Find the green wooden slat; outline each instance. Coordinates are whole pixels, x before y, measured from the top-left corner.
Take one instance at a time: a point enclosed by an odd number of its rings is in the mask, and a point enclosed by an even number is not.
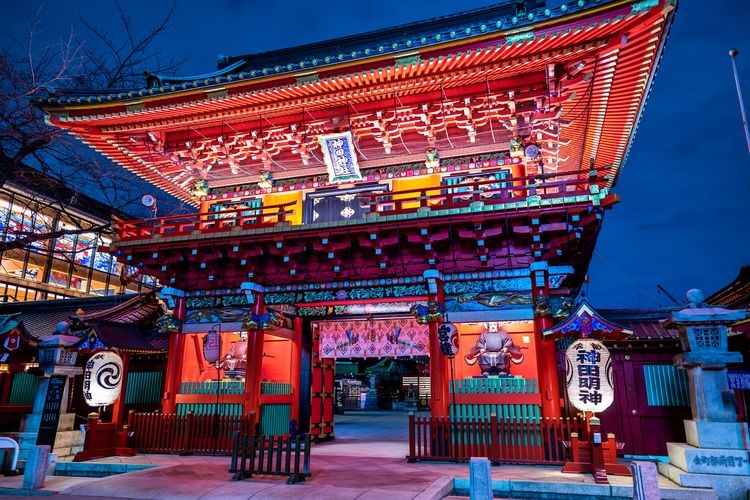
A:
[[[38,376],[30,374],[26,372],[18,372],[13,374],[13,377],[11,391],[9,398],[9,404],[22,405],[29,405],[33,404],[37,389],[38,383]]]
[[[154,372],[132,372],[128,374],[125,393],[125,404],[156,404],[160,401],[161,395],[162,372],[156,371]]]

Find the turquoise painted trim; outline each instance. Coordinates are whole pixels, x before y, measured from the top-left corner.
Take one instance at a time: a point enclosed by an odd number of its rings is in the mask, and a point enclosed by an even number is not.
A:
[[[190,412],[203,415],[210,414],[216,414],[218,408],[218,414],[228,416],[239,416],[243,414],[243,408],[241,404],[221,404],[217,405],[214,403],[192,403],[188,404],[177,404],[176,414],[184,415]]]

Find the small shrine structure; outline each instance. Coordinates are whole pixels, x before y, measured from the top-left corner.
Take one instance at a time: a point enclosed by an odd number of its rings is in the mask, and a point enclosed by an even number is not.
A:
[[[603,437],[601,422],[596,413],[606,410],[614,401],[615,386],[609,351],[601,341],[606,340],[622,340],[631,335],[633,331],[608,321],[598,314],[584,299],[575,311],[564,322],[542,332],[547,338],[556,339],[566,337],[570,339],[570,344],[565,353],[567,398],[571,406],[585,414],[587,422],[584,436],[574,432],[565,444],[571,449],[572,459],[564,464],[563,472],[570,473],[591,472],[597,483],[608,484],[607,474],[630,475],[628,467],[617,462],[617,450],[619,446],[615,439],[615,433],[609,432]]]

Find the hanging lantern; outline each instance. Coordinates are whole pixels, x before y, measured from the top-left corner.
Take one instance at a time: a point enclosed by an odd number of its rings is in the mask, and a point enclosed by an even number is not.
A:
[[[203,352],[205,360],[209,363],[212,364],[216,363],[221,357],[221,337],[219,333],[213,330],[212,330],[203,337]]]
[[[601,341],[590,339],[580,339],[573,342],[566,351],[566,381],[568,396],[572,405],[581,411],[598,413],[603,411],[611,405],[614,399],[614,390],[612,368],[609,351]]]
[[[91,357],[87,363],[84,373],[84,382],[83,387],[85,400],[88,405],[94,407],[106,406],[115,402],[120,395],[123,370],[123,365],[122,360],[119,355],[111,351],[104,351],[96,354]]]
[[[443,323],[438,328],[438,337],[441,353],[449,358],[455,357],[459,350],[459,340],[457,327],[451,323]]]

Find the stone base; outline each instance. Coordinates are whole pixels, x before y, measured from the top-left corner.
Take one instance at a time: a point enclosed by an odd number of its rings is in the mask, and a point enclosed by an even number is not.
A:
[[[696,447],[705,448],[745,450],[750,449],[750,437],[747,424],[743,422],[719,422],[688,420],[684,420],[684,425],[687,443]]]
[[[682,487],[699,488],[711,488],[715,491],[718,498],[722,500],[747,500],[750,489],[750,476],[725,475],[715,474],[700,474],[687,472],[671,464],[660,462],[658,466],[660,473]]]
[[[22,419],[20,429],[21,432],[30,432],[37,433],[40,426],[41,414],[27,414]],[[58,431],[67,431],[74,430],[73,428],[75,420],[75,413],[66,413],[60,415],[58,425]]]
[[[750,452],[746,450],[698,448],[684,443],[667,443],[667,447],[670,463],[688,473],[728,475],[735,476],[750,476]]]
[[[58,431],[55,441],[55,448],[51,451],[58,456],[61,461],[69,457],[72,460],[76,453],[83,450],[85,438],[85,433],[78,430]],[[12,438],[18,442],[19,446],[19,461],[24,463],[27,458],[29,449],[36,445],[37,436],[37,432],[20,432],[18,433],[6,433],[5,435]]]

